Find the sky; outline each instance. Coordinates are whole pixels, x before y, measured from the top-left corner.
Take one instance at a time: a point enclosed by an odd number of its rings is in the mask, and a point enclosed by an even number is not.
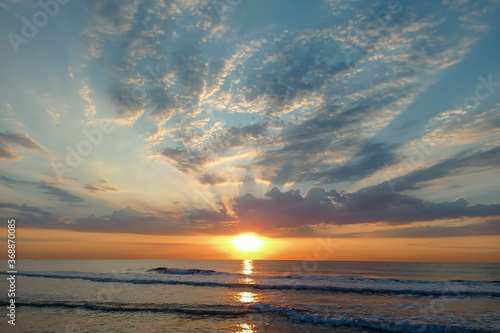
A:
[[[113,258],[228,259],[245,256],[230,246],[231,239],[245,232],[259,235],[267,242],[263,250],[252,255],[257,259],[423,261],[500,261],[500,43],[499,1],[325,0],[292,1],[272,0],[70,1],[66,0],[16,1],[0,1],[0,216],[17,220],[18,253],[22,258],[101,259]]]

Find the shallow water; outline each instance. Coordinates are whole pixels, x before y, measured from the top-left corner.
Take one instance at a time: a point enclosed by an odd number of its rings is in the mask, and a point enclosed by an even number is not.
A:
[[[85,261],[25,260],[18,263],[16,302],[17,306],[16,331],[29,332],[247,332],[489,332],[500,331],[500,264],[343,262],[317,262],[314,266],[298,261],[231,261],[119,260]],[[0,327],[12,330],[5,318]],[[1,288],[8,290],[6,280],[2,279]],[[8,300],[3,292],[2,302],[6,305]]]

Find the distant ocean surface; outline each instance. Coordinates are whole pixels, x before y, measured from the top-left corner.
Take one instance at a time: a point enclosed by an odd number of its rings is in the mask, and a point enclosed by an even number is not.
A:
[[[39,332],[237,332],[241,333],[270,332],[500,332],[500,264],[476,263],[308,262],[294,261],[249,261],[141,260],[20,260],[17,266],[16,300],[17,308],[15,330],[7,323],[6,310],[8,285],[5,277],[1,279],[3,315],[0,331]]]

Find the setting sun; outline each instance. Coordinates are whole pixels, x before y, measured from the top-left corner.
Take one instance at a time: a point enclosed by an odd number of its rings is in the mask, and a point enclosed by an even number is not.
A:
[[[259,251],[262,247],[264,243],[264,241],[260,238],[254,235],[248,234],[244,234],[233,239],[232,243],[238,250],[246,252],[254,252]]]

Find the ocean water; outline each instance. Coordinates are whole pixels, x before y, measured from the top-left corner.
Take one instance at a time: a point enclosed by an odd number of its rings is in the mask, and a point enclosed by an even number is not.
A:
[[[21,260],[18,264],[16,287],[16,327],[10,326],[4,313],[0,331],[27,332],[238,332],[243,333],[266,332],[500,332],[500,264],[480,263],[431,263],[252,261],[136,260]],[[1,301],[6,313],[8,283],[3,277],[0,284],[3,291]]]

